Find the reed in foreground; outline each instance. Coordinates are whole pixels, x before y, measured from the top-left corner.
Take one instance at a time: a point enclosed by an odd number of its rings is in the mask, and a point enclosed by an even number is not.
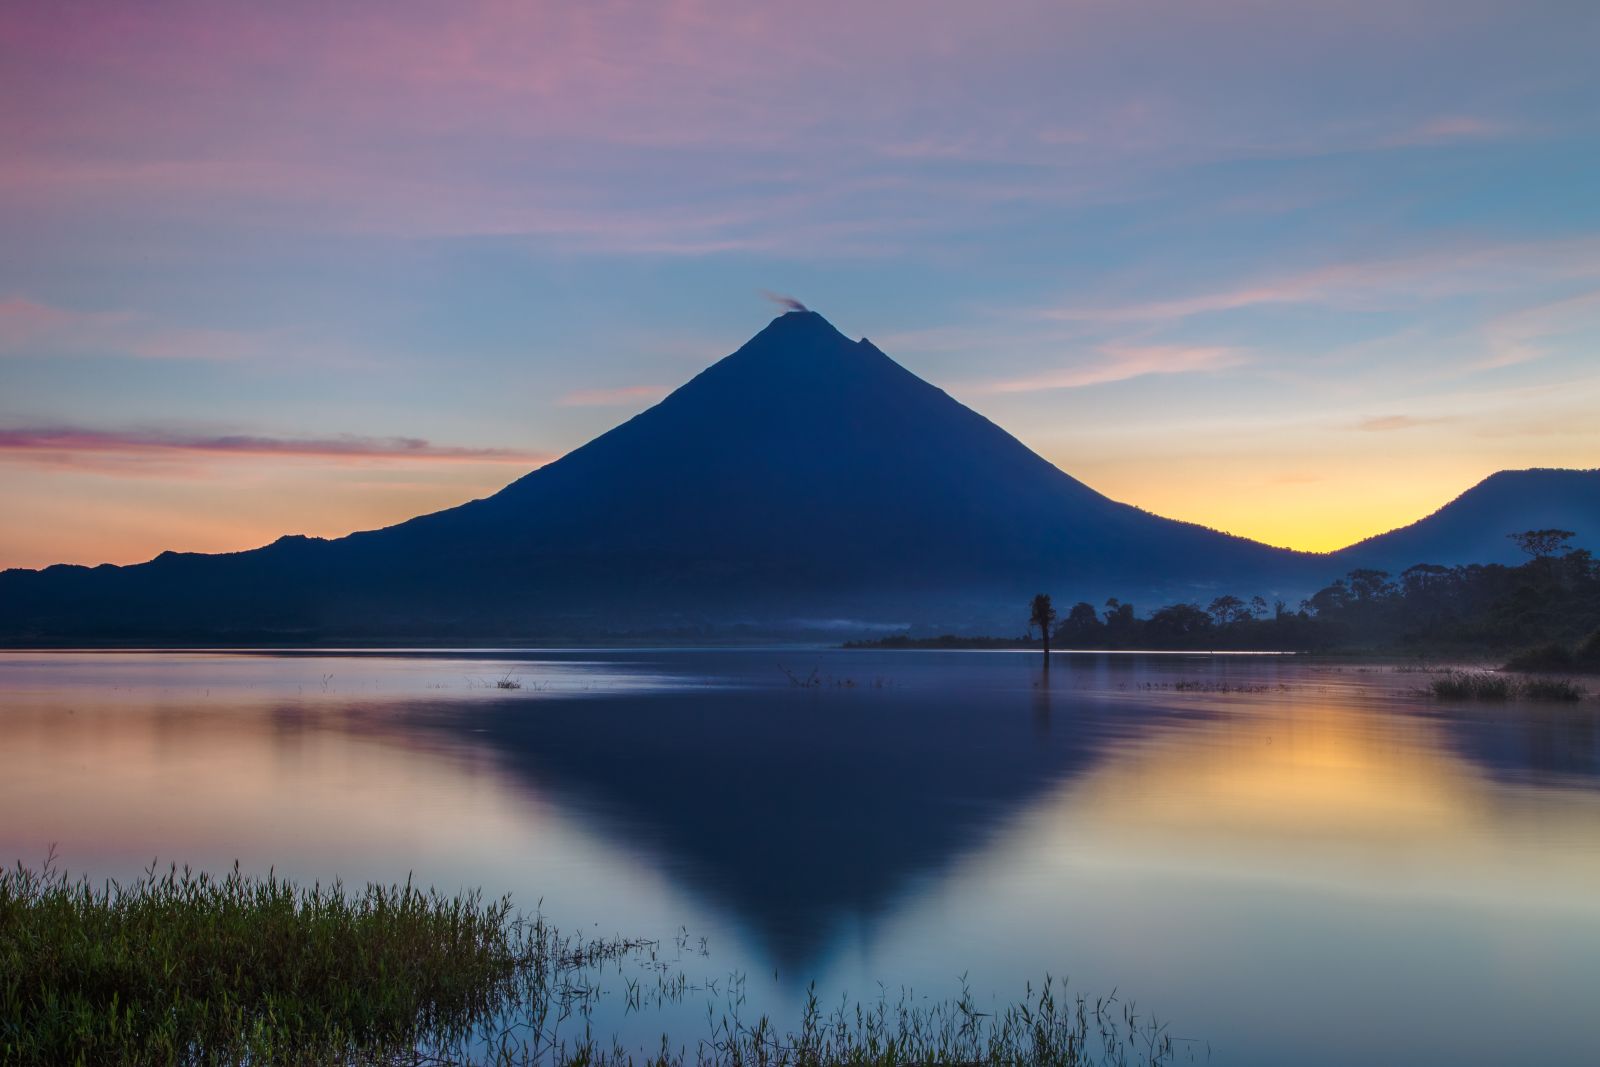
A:
[[[791,1065],[952,1063],[1161,1065],[1174,1058],[1173,1043],[1162,1028],[1115,1000],[1058,999],[1059,985],[1048,981],[1007,1009],[979,1012],[969,993],[942,1005],[906,996],[898,1006],[844,1004],[825,1016],[813,1001],[793,1029],[739,1019],[742,992],[699,1041],[675,1044],[667,1034],[651,1052],[597,1040],[591,1020],[607,972],[620,976],[631,963],[656,980],[659,999],[672,1000],[705,992],[661,970],[654,941],[564,939],[542,921],[515,917],[508,899],[485,903],[477,893],[448,898],[407,884],[348,893],[340,886],[301,888],[277,877],[209,876],[173,867],[125,886],[73,881],[47,864],[41,873],[20,865],[0,875],[0,1064],[514,1064]],[[638,983],[630,982],[629,1010],[639,1007]]]
[[[20,866],[0,876],[0,1061],[19,1064],[50,1063],[326,1062],[353,1057],[357,1052],[410,1048],[420,1033],[459,1031],[492,1007],[501,988],[516,972],[528,949],[505,900],[488,903],[471,894],[449,899],[405,885],[347,894],[340,885],[302,889],[275,877],[252,880],[235,871],[220,879],[173,868],[125,887],[112,882],[101,887]]]
[[[1538,678],[1516,679],[1500,673],[1465,671],[1452,671],[1432,680],[1429,689],[1433,695],[1441,699],[1460,700],[1506,701],[1514,699],[1554,702],[1576,702],[1584,699],[1589,694],[1585,688],[1567,679]]]

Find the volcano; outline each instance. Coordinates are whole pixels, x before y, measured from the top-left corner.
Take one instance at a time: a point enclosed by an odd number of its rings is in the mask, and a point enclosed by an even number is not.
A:
[[[1048,589],[1060,600],[1140,597],[1143,603],[1205,598],[1218,592],[1299,592],[1325,569],[1313,558],[1162,517],[1113,501],[1061,471],[994,424],[894,362],[868,340],[851,341],[814,311],[791,311],[653,407],[492,496],[390,527],[331,540],[291,536],[250,552],[214,555],[168,553],[134,566],[60,567],[0,574],[0,638],[12,643],[419,642],[523,642],[659,636],[782,635],[914,626],[1021,631],[1030,594]]]

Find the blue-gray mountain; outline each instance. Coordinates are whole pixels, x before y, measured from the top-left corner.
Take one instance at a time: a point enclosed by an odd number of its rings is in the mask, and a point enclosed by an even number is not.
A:
[[[449,642],[576,641],[630,636],[680,639],[789,636],[904,626],[1014,632],[1029,594],[1046,588],[1061,601],[1136,598],[1142,606],[1234,592],[1295,600],[1356,564],[1398,570],[1412,563],[1510,556],[1505,532],[1552,524],[1595,534],[1600,525],[1600,472],[1503,472],[1423,522],[1329,556],[1290,552],[1155,515],[1108,499],[1059,470],[992,423],[901,367],[866,340],[850,341],[814,312],[790,312],[652,408],[492,496],[395,526],[332,540],[289,536],[256,551],[216,555],[167,553],[136,566],[60,567],[0,573],[0,640],[8,643]]]
[[[1332,554],[1341,568],[1370,567],[1397,572],[1418,562],[1452,565],[1478,563],[1516,564],[1528,559],[1507,534],[1538,529],[1562,529],[1576,534],[1570,545],[1600,551],[1600,470],[1534,469],[1496,472],[1436,512],[1408,526],[1357,543]]]

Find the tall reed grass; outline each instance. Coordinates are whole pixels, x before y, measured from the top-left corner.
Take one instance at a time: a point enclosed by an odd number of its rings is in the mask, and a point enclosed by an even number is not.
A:
[[[729,1065],[733,1067],[942,1064],[1165,1065],[1176,1055],[1166,1030],[1113,998],[1090,1001],[1049,980],[997,1013],[979,1011],[969,991],[944,1004],[909,996],[868,1006],[846,1002],[825,1016],[813,995],[796,1028],[740,1018],[743,992],[721,998],[727,1009],[692,1046],[669,1041],[648,1052],[597,1039],[591,1024],[604,973],[632,960],[657,982],[656,1000],[665,1003],[706,992],[661,968],[655,941],[565,939],[541,920],[514,916],[508,899],[486,902],[475,892],[449,898],[408,884],[347,892],[340,884],[302,888],[278,877],[250,878],[235,870],[219,879],[172,866],[126,885],[69,879],[48,862],[39,872],[20,865],[0,875],[0,1063],[9,1065],[374,1064]],[[638,983],[629,982],[628,1011],[643,1003]]]
[[[1452,700],[1506,701],[1514,699],[1549,702],[1578,702],[1589,696],[1587,689],[1567,679],[1551,678],[1518,679],[1499,673],[1480,671],[1452,671],[1435,678],[1430,683],[1429,691],[1438,698]]]
[[[492,1007],[531,949],[525,931],[511,921],[510,901],[483,902],[475,893],[448,899],[408,884],[348,894],[339,884],[301,889],[277,877],[246,878],[236,869],[221,879],[173,867],[125,886],[112,881],[99,886],[19,865],[0,876],[0,1062],[11,1064],[126,1064],[328,1062],[412,1048],[419,1034],[458,1032]]]

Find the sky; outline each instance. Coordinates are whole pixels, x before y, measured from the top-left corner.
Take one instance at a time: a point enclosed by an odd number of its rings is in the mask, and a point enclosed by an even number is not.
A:
[[[1072,475],[1116,499],[1278,545],[1324,551],[1418,519],[1499,468],[1600,465],[1600,8],[1593,1],[1107,2],[721,2],[78,3],[0,4],[0,567],[142,561],[165,549],[230,552],[294,533],[336,536],[480,497],[635,414],[758,331],[778,310],[762,292],[789,293],[987,416]]]

